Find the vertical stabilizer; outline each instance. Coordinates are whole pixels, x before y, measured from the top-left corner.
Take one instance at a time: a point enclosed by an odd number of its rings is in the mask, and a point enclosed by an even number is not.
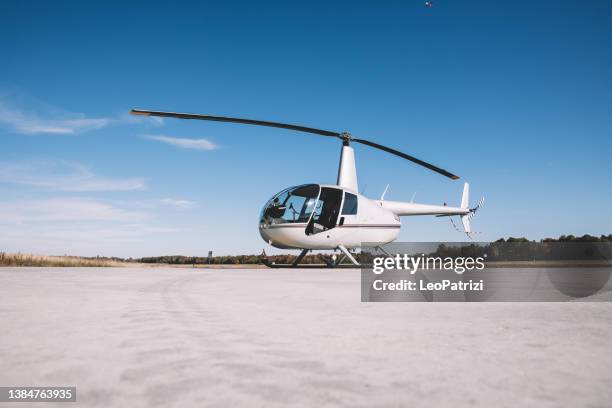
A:
[[[469,184],[465,181],[461,202],[461,209],[468,209],[469,205]],[[467,214],[460,217],[462,222],[465,233],[469,235],[471,231],[470,221],[472,213],[471,212]]]
[[[462,196],[460,208],[467,209],[469,206],[469,183],[465,182]]]
[[[342,147],[337,181],[337,185],[343,187],[353,190],[358,193],[358,185],[357,181],[355,157],[354,151],[351,147],[347,145],[343,145]]]

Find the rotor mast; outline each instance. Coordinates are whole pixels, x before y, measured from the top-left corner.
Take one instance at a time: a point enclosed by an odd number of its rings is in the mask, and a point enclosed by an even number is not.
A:
[[[351,135],[345,132],[340,135],[343,141],[340,158],[337,180],[337,185],[341,187],[349,189],[358,192],[358,187],[355,156],[354,149],[350,145]]]

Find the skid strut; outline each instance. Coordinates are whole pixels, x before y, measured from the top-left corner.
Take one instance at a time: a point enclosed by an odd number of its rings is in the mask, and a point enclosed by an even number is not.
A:
[[[344,254],[354,265],[359,266],[361,265],[357,262],[357,261],[347,249],[347,248],[342,245],[339,245],[338,247]]]
[[[305,256],[310,250],[308,249],[303,249],[300,254],[294,261],[292,264],[292,267],[296,267],[302,260]]]

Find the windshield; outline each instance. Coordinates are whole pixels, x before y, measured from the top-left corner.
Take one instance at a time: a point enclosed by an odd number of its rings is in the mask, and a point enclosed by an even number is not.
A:
[[[289,188],[280,192],[271,199],[265,206],[262,212],[260,222],[264,222],[269,224],[292,223],[307,223],[314,209],[319,192],[319,185],[313,184],[308,184]]]

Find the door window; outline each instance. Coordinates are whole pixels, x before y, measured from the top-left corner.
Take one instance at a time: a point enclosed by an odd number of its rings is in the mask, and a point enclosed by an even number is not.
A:
[[[319,198],[315,205],[314,211],[311,219],[306,229],[306,234],[309,235],[319,233],[335,227],[340,213],[340,207],[342,199],[342,190],[326,187],[322,187]]]
[[[356,195],[351,193],[345,192],[345,196],[343,205],[342,210],[342,215],[355,215],[357,214],[358,206],[358,200]]]

